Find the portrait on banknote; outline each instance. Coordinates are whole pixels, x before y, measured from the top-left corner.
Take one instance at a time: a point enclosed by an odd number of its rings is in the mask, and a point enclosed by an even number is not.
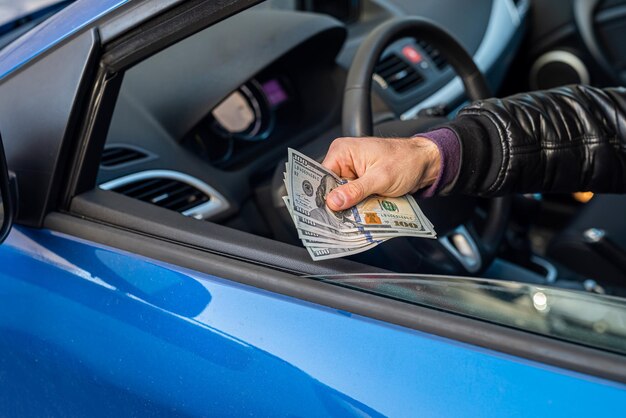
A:
[[[317,207],[310,212],[310,217],[318,221],[329,225],[334,228],[340,229],[349,226],[357,226],[354,222],[346,217],[344,212],[335,212],[329,209],[326,203],[326,197],[332,190],[338,186],[336,180],[330,175],[326,174],[320,179],[320,183],[315,193],[315,203]]]

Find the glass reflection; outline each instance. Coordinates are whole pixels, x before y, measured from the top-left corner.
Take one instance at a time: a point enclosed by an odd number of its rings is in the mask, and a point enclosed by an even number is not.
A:
[[[532,297],[534,307],[539,311],[543,312],[548,310],[549,309],[548,305],[548,301],[547,297],[544,293],[539,291],[539,292],[534,293]]]
[[[341,286],[365,291],[423,306],[431,307],[483,320],[626,355],[626,300],[615,297],[571,290],[536,286],[524,283],[497,280],[421,275],[369,275],[344,275],[317,277],[315,279]]]

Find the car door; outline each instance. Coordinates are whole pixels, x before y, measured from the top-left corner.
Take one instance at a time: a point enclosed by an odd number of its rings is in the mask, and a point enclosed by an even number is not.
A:
[[[621,357],[501,326],[331,284],[299,274],[314,267],[292,248],[180,217],[94,191],[85,178],[94,167],[89,161],[104,127],[97,116],[110,115],[104,83],[116,84],[116,72],[193,31],[194,24],[206,26],[250,4],[243,1],[217,7],[214,2],[203,2],[205,9],[175,8],[170,10],[171,27],[163,33],[163,15],[138,27],[135,19],[122,31],[118,19],[114,26],[129,37],[117,39],[117,50],[106,36],[111,25],[77,34],[56,50],[48,52],[46,68],[32,66],[0,85],[0,89],[32,111],[56,102],[54,116],[62,115],[57,131],[48,132],[59,140],[36,147],[41,136],[20,137],[20,132],[47,132],[48,118],[24,118],[4,100],[2,122],[11,127],[9,168],[16,167],[23,214],[0,250],[1,370],[6,389],[0,393],[0,409],[8,416],[50,415],[69,416],[151,415],[374,416],[504,415],[511,411],[539,415],[609,412],[623,402]],[[73,64],[66,76],[22,99],[17,82],[41,85],[51,62]],[[57,198],[47,202],[53,187],[44,187],[33,167],[54,161],[46,176],[65,166],[55,186]],[[319,272],[355,271],[362,266],[341,262],[317,268]],[[50,91],[74,81],[66,102]],[[119,218],[136,221],[136,228],[121,227]],[[274,264],[259,262],[269,252],[276,253]],[[112,60],[103,68],[101,58]]]

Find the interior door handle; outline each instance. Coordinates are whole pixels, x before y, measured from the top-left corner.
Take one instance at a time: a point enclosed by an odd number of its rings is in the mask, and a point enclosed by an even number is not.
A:
[[[595,60],[614,84],[619,85],[625,84],[623,79],[619,76],[599,43],[595,32],[594,17],[596,8],[600,4],[602,0],[574,0],[573,7],[575,22],[583,42],[586,48]]]

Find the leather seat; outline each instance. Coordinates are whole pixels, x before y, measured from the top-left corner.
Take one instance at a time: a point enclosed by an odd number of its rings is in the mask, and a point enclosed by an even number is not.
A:
[[[552,240],[547,250],[548,257],[584,276],[605,284],[610,283],[626,286],[626,271],[623,267],[626,259],[626,195],[596,195],[580,212],[566,229]],[[591,228],[596,228],[604,231],[614,253],[610,256],[596,247],[585,238],[584,232]]]

